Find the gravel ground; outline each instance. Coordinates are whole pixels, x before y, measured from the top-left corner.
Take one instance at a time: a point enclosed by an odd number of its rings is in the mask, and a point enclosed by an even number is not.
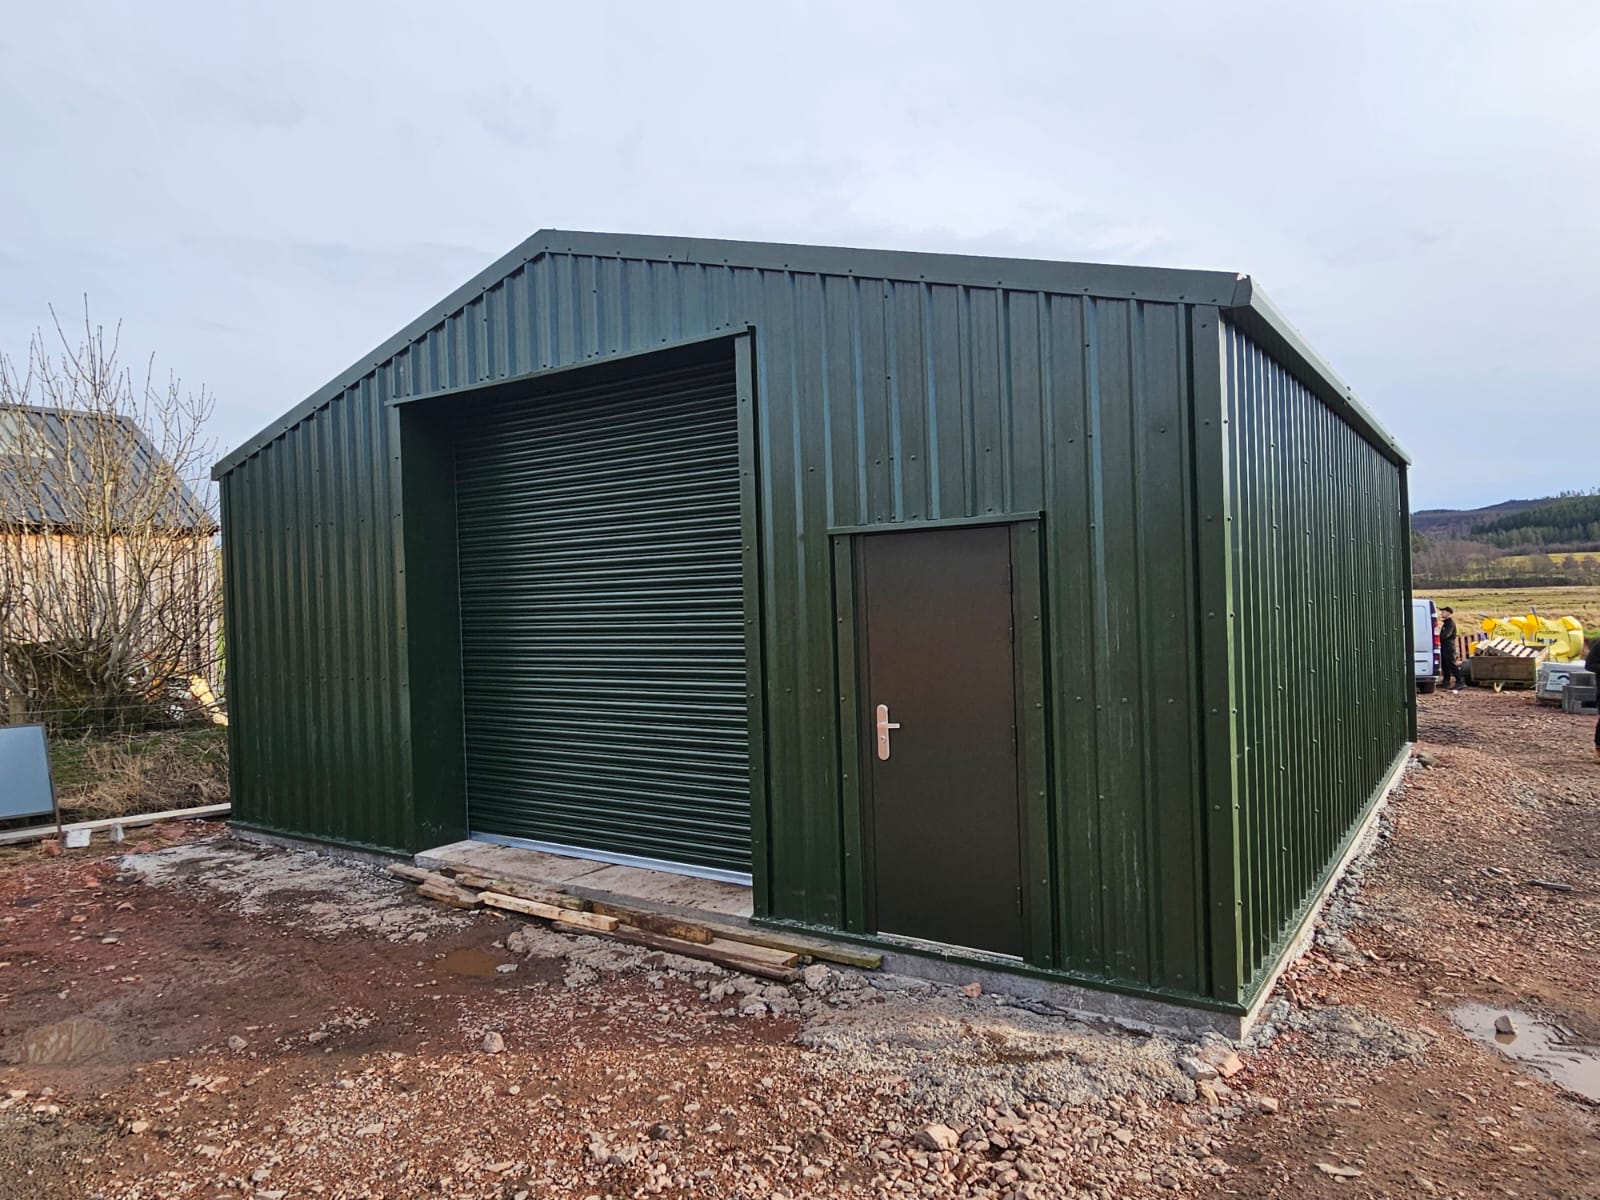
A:
[[[195,882],[224,899],[232,911],[247,917],[264,916],[280,926],[324,935],[353,928],[381,935],[392,941],[424,941],[430,931],[461,928],[468,918],[446,906],[410,904],[394,882],[374,869],[354,866],[310,851],[294,852],[227,839],[187,842],[156,851],[127,856],[120,862],[129,877],[155,887]]]
[[[1509,694],[1424,697],[1422,750],[1369,853],[1335,897],[1311,950],[1289,971],[1246,1045],[1144,1036],[1027,1011],[996,995],[817,966],[789,987],[598,938],[564,936],[514,918],[431,906],[371,869],[223,840],[200,824],[119,861],[99,853],[23,860],[0,875],[0,1191],[7,1197],[476,1197],[998,1197],[1595,1195],[1600,1136],[1594,1108],[1455,1029],[1449,1014],[1465,1000],[1539,1013],[1583,1034],[1600,1024],[1593,987],[1600,864],[1600,771],[1577,754],[1587,730]]]

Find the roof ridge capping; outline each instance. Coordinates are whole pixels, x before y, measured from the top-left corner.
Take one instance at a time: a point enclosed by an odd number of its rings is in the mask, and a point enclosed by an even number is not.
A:
[[[1409,466],[1413,461],[1397,440],[1362,403],[1354,389],[1307,341],[1250,276],[1240,273],[1233,304],[1223,308],[1224,315],[1245,333],[1265,346],[1288,370],[1358,431],[1370,444],[1395,462]]]
[[[538,230],[282,416],[220,459],[211,472],[216,480],[388,360],[406,346],[519,269],[548,254],[570,254],[888,279],[937,285],[995,287],[1062,294],[1214,306],[1274,352],[1302,381],[1348,420],[1383,453],[1402,462],[1410,462],[1396,442],[1356,399],[1353,392],[1283,317],[1246,274],[1233,272],[788,243],[544,229]]]
[[[1229,305],[1240,275],[1222,271],[984,255],[806,244],[546,229],[538,232],[519,247],[526,262],[546,253],[568,253],[619,258],[655,258],[666,261],[958,285],[983,286],[1177,302]]]

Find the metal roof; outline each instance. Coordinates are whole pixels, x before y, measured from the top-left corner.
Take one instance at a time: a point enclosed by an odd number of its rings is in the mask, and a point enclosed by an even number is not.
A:
[[[127,457],[132,471],[126,478],[130,519],[148,519],[146,508],[133,500],[143,482],[156,475],[162,456],[136,421],[128,414],[107,415],[40,406],[0,406],[0,525],[22,525],[60,528],[79,524],[74,494],[82,491],[82,480],[94,472],[96,460]],[[202,502],[181,480],[176,480],[177,492],[170,502],[170,523],[176,527],[209,532],[217,529],[217,521]],[[113,439],[109,448],[94,444],[101,436]]]
[[[218,461],[211,474],[217,479],[349,388],[472,300],[541,256],[552,253],[909,281],[1214,306],[1259,342],[1388,458],[1405,464],[1411,461],[1394,438],[1363,406],[1352,389],[1303,339],[1248,275],[1241,273],[807,245],[541,229],[360,359],[294,408]]]

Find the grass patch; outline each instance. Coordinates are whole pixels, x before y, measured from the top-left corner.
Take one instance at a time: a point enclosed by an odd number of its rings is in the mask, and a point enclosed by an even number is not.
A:
[[[229,798],[227,730],[209,726],[200,728],[109,737],[93,735],[57,737],[50,740],[51,771],[63,815],[70,820],[89,820],[225,802]]]
[[[1536,611],[1540,616],[1553,619],[1571,615],[1581,621],[1587,634],[1600,629],[1600,586],[1577,587],[1532,587],[1505,589],[1416,589],[1416,596],[1432,598],[1437,606],[1449,605],[1456,609],[1457,626],[1470,625],[1475,629],[1480,612],[1497,617],[1524,615]]]

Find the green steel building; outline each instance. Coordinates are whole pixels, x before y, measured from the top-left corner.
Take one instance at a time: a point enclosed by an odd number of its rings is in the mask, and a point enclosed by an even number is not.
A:
[[[749,882],[756,919],[1086,987],[1243,1015],[1263,991],[1407,754],[1414,715],[1408,644],[1407,457],[1246,276],[1226,273],[542,230],[220,462],[228,633],[234,822],[247,830],[400,854],[470,837]]]

